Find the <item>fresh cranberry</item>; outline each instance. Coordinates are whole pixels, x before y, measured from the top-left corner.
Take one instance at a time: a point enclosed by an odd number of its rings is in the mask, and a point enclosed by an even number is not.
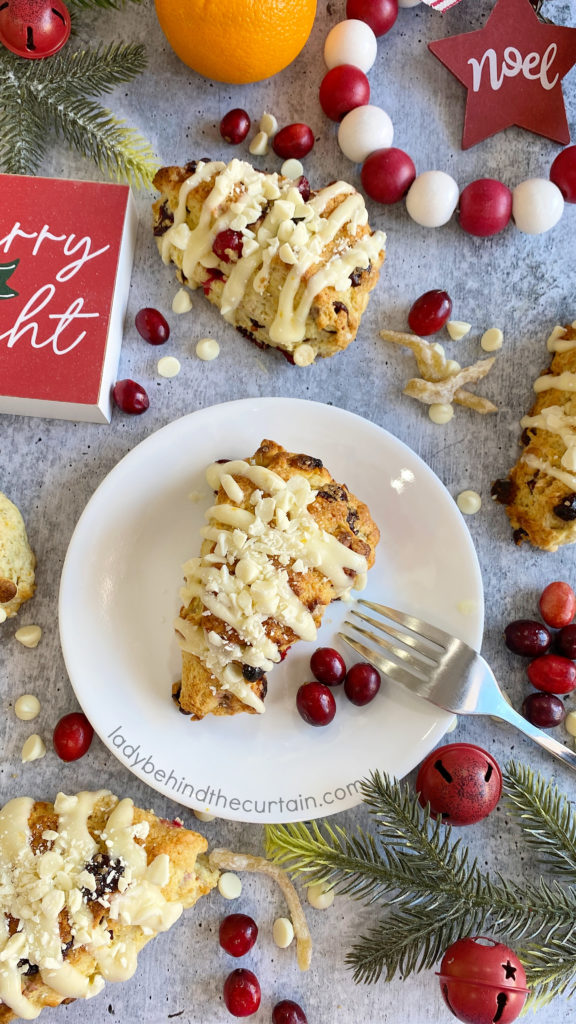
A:
[[[566,694],[572,692],[576,687],[576,665],[568,658],[553,654],[546,654],[530,662],[527,668],[527,675],[532,685],[538,690],[554,694]]]
[[[381,684],[381,677],[373,666],[365,662],[361,662],[352,666],[347,673],[344,684],[344,690],[349,700],[357,706],[363,706],[371,702],[378,692]]]
[[[566,711],[563,702],[557,697],[547,693],[536,692],[529,695],[524,701],[522,707],[522,713],[529,722],[540,728],[551,728],[561,724],[565,717]]]
[[[290,646],[280,652],[280,662],[283,662],[287,656],[291,647],[290,649]]]
[[[112,394],[114,401],[119,408],[126,413],[138,415],[146,411],[149,407],[149,398],[144,388],[132,379],[126,379],[116,382],[112,390]]]
[[[145,341],[152,345],[162,345],[167,341],[170,335],[170,328],[164,316],[157,310],[150,307],[142,308],[136,315],[135,320],[135,325],[138,331]]]
[[[259,1009],[261,998],[261,992],[259,983],[254,973],[246,969],[238,968],[229,975],[224,984],[223,992],[225,1005],[231,1014],[237,1017],[246,1017],[255,1013]]]
[[[217,268],[207,270],[207,276],[202,285],[203,290],[205,295],[208,296],[214,281],[220,281],[224,280],[224,275],[222,271]]]
[[[557,635],[556,640],[557,649],[564,656],[572,659],[576,659],[576,624],[571,624],[562,628]]]
[[[272,144],[275,154],[283,159],[295,158],[299,159],[306,156],[312,149],[314,145],[314,136],[312,131],[309,126],[303,123],[293,123],[281,129],[274,137]]]
[[[241,232],[230,229],[225,229],[217,234],[213,242],[212,247],[213,251],[219,259],[226,263],[234,262],[241,257],[243,246],[243,236]]]
[[[576,146],[570,146],[560,152],[552,164],[549,175],[551,181],[560,189],[566,203],[576,203]]]
[[[346,673],[346,666],[343,657],[336,650],[329,648],[318,648],[312,655],[310,661],[310,667],[313,674],[319,682],[332,686],[340,684],[343,680]]]
[[[251,124],[250,118],[247,112],[241,108],[234,108],[224,115],[220,123],[220,134],[225,141],[232,145],[237,145],[244,141],[248,134]]]
[[[319,727],[328,725],[334,718],[336,711],[336,705],[334,697],[328,686],[318,682],[310,682],[302,685],[298,690],[296,701],[298,711],[303,719],[310,725]]]
[[[572,622],[576,613],[576,595],[568,583],[560,581],[555,581],[546,586],[539,599],[539,610],[547,625],[557,628],[565,627]]]
[[[68,762],[81,758],[89,749],[94,733],[93,728],[84,714],[80,712],[74,712],[63,716],[56,725],[53,734],[53,744],[56,753],[61,760]]]
[[[398,0],[347,0],[346,9],[346,19],[355,19],[366,22],[372,29],[376,36],[381,36],[387,33],[393,26],[398,16]]]
[[[320,86],[319,95],[320,104],[325,115],[333,121],[338,122],[352,109],[368,104],[370,99],[370,85],[367,77],[361,69],[349,64],[341,64],[328,71],[324,77]]]
[[[274,1006],[272,1013],[272,1024],[308,1024],[306,1015],[300,1006],[291,1000],[282,1000]]]
[[[535,657],[545,654],[551,646],[552,638],[550,633],[546,626],[535,620],[522,620],[514,621],[506,626],[504,635],[506,646],[515,654],[528,657]]]
[[[512,193],[504,184],[495,179],[485,179],[475,180],[463,189],[459,201],[459,220],[461,228],[471,235],[478,237],[490,237],[502,231],[510,221],[512,212]]]
[[[418,335],[427,336],[437,332],[443,327],[450,317],[452,310],[452,302],[446,291],[435,289],[422,294],[413,304],[409,310],[408,321],[411,330]]]
[[[410,156],[400,149],[392,147],[377,150],[370,154],[364,163],[361,172],[362,185],[368,196],[378,202],[388,205],[396,203],[404,197],[416,177],[416,168]]]
[[[309,182],[307,178],[302,174],[296,181],[296,187],[300,194],[304,202],[306,202],[309,200],[311,191]]]
[[[240,957],[246,954],[255,944],[258,934],[258,927],[252,918],[244,914],[237,913],[229,915],[222,920],[219,930],[219,939],[220,945],[226,952],[235,957]]]

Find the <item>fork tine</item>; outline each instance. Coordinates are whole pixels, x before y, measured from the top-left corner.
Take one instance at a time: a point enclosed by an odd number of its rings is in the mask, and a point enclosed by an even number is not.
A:
[[[393,626],[352,609],[349,615],[368,623],[387,636],[398,640],[404,645],[410,648],[414,656],[428,664],[436,665],[438,653],[437,645],[402,631]],[[393,646],[389,648],[400,657],[404,657],[404,652]],[[358,628],[353,624],[354,629]]]
[[[354,622],[347,620],[344,624],[349,628],[365,637],[378,647],[389,651],[412,671],[419,674],[423,678],[427,678],[430,672],[438,665],[430,659],[425,660],[416,652],[403,649],[391,643],[383,637],[377,636],[372,631],[365,629]]]
[[[432,642],[444,649],[450,644],[453,638],[446,632],[426,622],[385,605],[379,604],[363,599],[359,599],[358,603],[388,618],[421,637]]]
[[[343,633],[339,632],[337,636],[364,658],[378,668],[382,673],[393,681],[402,685],[413,692],[417,693],[421,692],[423,681],[404,668],[385,658],[377,652]]]

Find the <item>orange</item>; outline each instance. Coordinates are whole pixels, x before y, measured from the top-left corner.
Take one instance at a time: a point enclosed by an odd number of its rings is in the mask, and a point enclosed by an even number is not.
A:
[[[205,77],[227,83],[247,83],[268,78],[289,65],[302,50],[311,32],[316,10],[316,0],[155,0],[156,12],[161,28],[174,51],[184,63]]]

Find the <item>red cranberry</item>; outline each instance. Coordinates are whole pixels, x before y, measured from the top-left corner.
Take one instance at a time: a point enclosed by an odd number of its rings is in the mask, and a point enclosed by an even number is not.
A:
[[[309,200],[311,191],[309,182],[307,178],[302,174],[296,181],[296,187],[300,194],[304,202],[306,202]]]
[[[346,18],[365,21],[372,29],[376,36],[381,36],[387,33],[393,26],[398,16],[398,0],[347,0],[346,9]]]
[[[342,682],[346,673],[346,666],[343,657],[336,650],[329,648],[319,648],[312,655],[310,661],[310,667],[317,680],[329,686],[339,685]]]
[[[416,787],[422,807],[429,803],[431,812],[435,816],[441,816],[444,821],[454,826],[464,826],[476,823],[491,813],[500,799],[502,788],[502,774],[497,762],[487,751],[475,745],[464,743],[456,743],[442,746],[431,753],[422,763],[417,776]]]
[[[303,123],[293,123],[281,129],[274,137],[272,144],[275,154],[283,159],[295,158],[299,159],[306,156],[312,149],[314,145],[314,137],[312,131],[309,126]]]
[[[258,934],[258,927],[252,918],[244,914],[237,913],[229,915],[222,920],[219,930],[219,944],[226,952],[235,957],[240,957],[246,954],[255,944]]]
[[[459,219],[461,228],[471,235],[478,237],[490,237],[502,231],[510,221],[512,210],[512,193],[505,185],[494,179],[485,178],[474,181],[464,188],[460,196],[459,205]]]
[[[280,662],[283,662],[287,656],[291,647],[290,649],[290,646],[280,652]]]
[[[202,284],[202,288],[205,295],[208,296],[214,281],[220,281],[224,280],[224,275],[222,271],[217,268],[207,270],[207,276]]]
[[[576,624],[571,624],[561,629],[556,638],[556,643],[558,651],[564,656],[572,659],[576,659]]]
[[[319,92],[319,100],[323,111],[327,117],[336,122],[340,121],[346,113],[359,106],[368,104],[370,99],[370,88],[368,78],[362,70],[350,64],[343,64],[333,68],[327,72],[322,81]]]
[[[436,288],[423,294],[413,303],[408,315],[408,323],[413,332],[421,336],[427,336],[437,332],[443,327],[450,317],[452,310],[452,301],[446,292]]]
[[[528,657],[536,657],[546,653],[551,645],[552,637],[547,627],[535,620],[516,620],[506,626],[504,635],[506,646],[515,654]]]
[[[61,760],[68,762],[81,758],[89,749],[94,733],[93,728],[84,714],[80,712],[75,712],[63,716],[56,725],[53,734],[53,744],[56,753]]]
[[[147,307],[142,309],[136,314],[135,321],[135,326],[140,334],[149,344],[156,345],[162,345],[167,341],[170,335],[170,328],[164,316],[157,310],[153,308]]]
[[[527,696],[522,705],[522,713],[527,720],[534,725],[545,729],[555,727],[563,722],[566,712],[563,702],[557,697],[547,693],[536,692]]]
[[[365,662],[354,664],[348,671],[344,683],[344,690],[349,700],[357,706],[363,706],[371,702],[378,692],[381,684],[381,679],[379,674],[373,666]]]
[[[392,147],[377,150],[370,154],[364,163],[361,172],[362,185],[368,196],[378,202],[388,205],[396,203],[404,197],[416,177],[416,168],[410,156],[400,149]]]
[[[144,388],[132,379],[126,379],[116,382],[112,390],[112,394],[114,401],[119,408],[126,413],[138,415],[146,411],[149,407],[149,398]]]
[[[550,169],[550,180],[559,188],[563,195],[564,199],[567,203],[576,203],[576,146],[569,146],[557,155]]]
[[[546,586],[539,599],[539,610],[547,625],[557,628],[561,628],[570,624],[573,620],[576,613],[576,595],[568,583],[560,581],[555,581]]]
[[[217,234],[213,242],[212,247],[213,251],[219,259],[226,263],[234,262],[241,257],[243,246],[243,236],[241,232],[231,229],[225,229]]]
[[[308,1024],[306,1015],[300,1006],[291,1000],[283,1000],[276,1004],[272,1013],[272,1024]]]
[[[319,727],[328,725],[334,718],[336,711],[336,705],[334,697],[328,686],[318,682],[311,682],[301,685],[297,693],[296,702],[298,711],[303,719],[310,725]]]
[[[570,659],[554,654],[546,654],[531,662],[527,667],[527,675],[532,685],[538,690],[554,694],[566,694],[572,692],[576,687],[576,666]]]
[[[224,115],[220,123],[220,134],[225,141],[232,145],[237,145],[244,141],[248,134],[251,124],[250,118],[247,112],[241,108],[234,108]]]
[[[225,982],[223,992],[225,1005],[231,1014],[237,1017],[246,1017],[255,1013],[259,1009],[261,998],[261,992],[259,983],[254,973],[246,969],[238,968],[229,975]]]

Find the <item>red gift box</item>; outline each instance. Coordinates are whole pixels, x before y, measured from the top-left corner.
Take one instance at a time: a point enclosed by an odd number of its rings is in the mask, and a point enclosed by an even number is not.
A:
[[[95,422],[110,422],[111,410],[111,388],[116,379],[136,236],[137,216],[129,187],[123,185],[7,175],[0,176],[0,412]]]

